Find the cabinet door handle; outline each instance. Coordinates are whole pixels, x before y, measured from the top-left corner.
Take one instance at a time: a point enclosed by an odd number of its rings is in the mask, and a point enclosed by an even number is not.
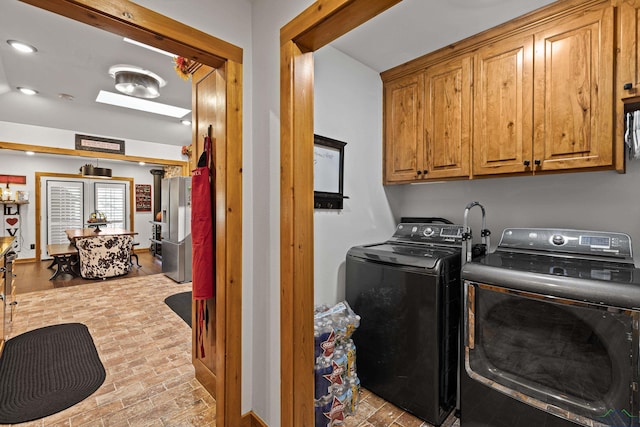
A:
[[[530,165],[530,160],[524,160],[523,164],[524,164],[525,167],[529,167]]]
[[[417,173],[417,175],[421,175],[422,173],[422,171],[418,170]]]
[[[537,159],[535,161],[534,159],[534,163],[536,166],[540,166],[541,164],[541,160]]]
[[[426,175],[427,175],[428,171],[429,170],[424,169],[426,170],[423,170],[423,174]]]
[[[633,84],[631,83],[625,83],[623,87],[624,90],[631,90],[633,88]]]

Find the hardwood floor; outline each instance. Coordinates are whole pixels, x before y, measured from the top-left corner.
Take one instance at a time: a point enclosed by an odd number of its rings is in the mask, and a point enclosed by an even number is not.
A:
[[[68,274],[62,274],[53,280],[49,280],[55,270],[47,268],[52,264],[50,260],[35,262],[17,262],[14,266],[14,272],[17,277],[17,283],[16,294],[80,285],[89,283],[102,282],[114,280],[139,277],[162,273],[162,267],[161,260],[153,255],[148,250],[135,251],[139,258],[140,268],[135,265],[135,260],[133,267],[127,275],[103,280],[87,280],[80,277],[73,277]]]

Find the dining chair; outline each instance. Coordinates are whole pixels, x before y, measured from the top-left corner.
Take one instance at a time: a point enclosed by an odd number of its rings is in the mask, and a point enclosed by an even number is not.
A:
[[[79,258],[80,275],[84,278],[89,279],[99,278],[104,279],[126,274],[130,271],[131,265],[130,260],[133,236],[129,235],[100,235],[98,236],[84,237],[76,240],[76,246],[78,250]]]

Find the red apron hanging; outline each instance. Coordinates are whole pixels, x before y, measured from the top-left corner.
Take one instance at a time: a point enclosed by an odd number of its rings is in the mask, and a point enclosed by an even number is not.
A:
[[[202,300],[214,298],[215,277],[214,239],[213,208],[211,192],[212,187],[211,180],[211,169],[209,165],[211,160],[211,126],[209,126],[209,135],[205,136],[204,149],[198,162],[197,168],[192,171],[192,203],[191,216],[192,238],[192,291],[194,300]]]

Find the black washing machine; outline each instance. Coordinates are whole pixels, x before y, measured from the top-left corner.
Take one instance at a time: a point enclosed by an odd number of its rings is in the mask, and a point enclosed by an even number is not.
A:
[[[640,427],[639,387],[640,359],[640,271],[634,267],[630,237],[622,233],[558,229],[514,229],[505,229],[497,249],[493,253],[465,264],[461,274],[464,286],[463,356],[461,374],[460,422],[462,427],[566,427],[587,426]]]
[[[464,226],[449,224],[419,223],[404,222],[399,224],[392,238],[386,242],[353,247],[348,251],[346,259],[346,300],[361,318],[360,325],[353,336],[357,351],[357,370],[362,386],[391,403],[436,426],[440,425],[455,406],[457,385],[457,364],[461,285],[460,281],[461,247]]]

